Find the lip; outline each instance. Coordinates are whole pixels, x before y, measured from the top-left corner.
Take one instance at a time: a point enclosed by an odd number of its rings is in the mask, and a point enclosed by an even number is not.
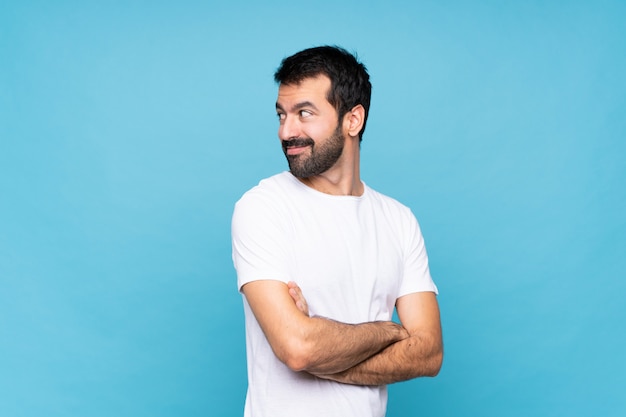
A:
[[[286,151],[287,155],[297,155],[303,152],[305,152],[303,151],[311,145],[306,145],[304,146],[290,146],[286,148]]]

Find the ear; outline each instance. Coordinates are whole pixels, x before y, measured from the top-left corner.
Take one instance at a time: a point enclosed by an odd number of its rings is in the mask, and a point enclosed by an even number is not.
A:
[[[363,128],[365,117],[365,111],[364,107],[360,103],[354,107],[345,115],[344,120],[344,126],[347,126],[348,134],[353,137],[357,137]]]

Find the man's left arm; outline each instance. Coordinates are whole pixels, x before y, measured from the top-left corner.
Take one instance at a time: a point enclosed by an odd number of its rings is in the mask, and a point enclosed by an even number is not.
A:
[[[423,376],[434,376],[438,374],[442,363],[443,355],[443,348],[439,309],[436,294],[432,292],[418,292],[406,295],[398,299],[396,303],[397,313],[402,325],[409,332],[410,337],[395,343],[391,345],[379,353],[352,367],[342,372],[330,375],[315,375],[321,378],[328,379],[343,383],[359,385],[383,385],[407,380]],[[293,299],[298,303],[298,298],[305,299],[299,290],[297,294],[292,294]]]

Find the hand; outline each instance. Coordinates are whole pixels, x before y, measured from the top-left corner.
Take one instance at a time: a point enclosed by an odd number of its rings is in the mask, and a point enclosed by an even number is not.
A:
[[[287,283],[288,289],[290,295],[294,301],[297,307],[301,312],[307,316],[309,316],[308,304],[305,299],[299,286],[295,282],[291,281]]]

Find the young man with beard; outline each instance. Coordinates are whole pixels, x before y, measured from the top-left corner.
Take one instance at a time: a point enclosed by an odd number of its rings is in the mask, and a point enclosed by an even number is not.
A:
[[[431,278],[423,240],[416,218],[406,206],[369,188],[360,178],[360,145],[369,110],[371,86],[366,68],[344,49],[326,46],[307,49],[283,60],[274,77],[279,86],[276,107],[279,123],[278,133],[290,170],[263,180],[236,203],[232,224],[233,258],[244,303],[249,381],[244,416],[292,417],[319,416],[365,417],[385,415],[387,399],[386,384],[438,373],[442,362],[442,341],[436,287]],[[401,324],[390,321],[395,307]]]

